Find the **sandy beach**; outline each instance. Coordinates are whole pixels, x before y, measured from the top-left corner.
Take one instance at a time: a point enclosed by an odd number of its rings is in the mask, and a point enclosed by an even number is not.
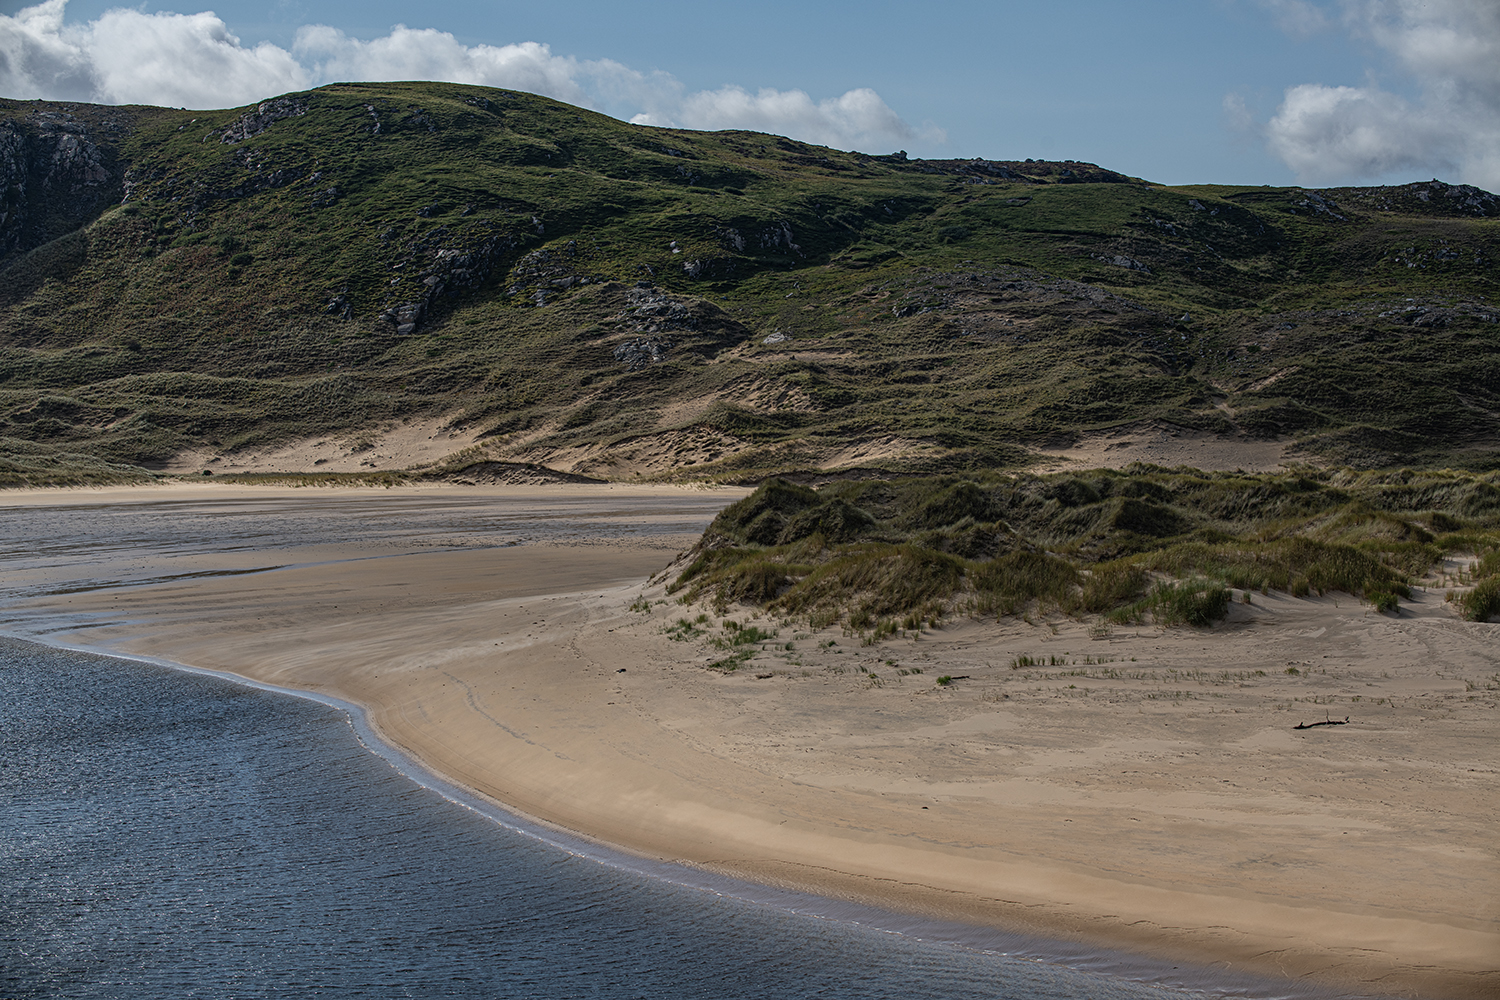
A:
[[[3,496],[9,550],[0,630],[95,648],[147,655],[337,696],[364,706],[381,735],[439,772],[520,812],[634,851],[883,906],[1240,970],[1300,978],[1361,995],[1500,997],[1500,626],[1459,621],[1436,578],[1393,618],[1341,594],[1306,600],[1255,594],[1212,630],[1117,628],[1104,635],[1077,621],[953,621],[937,630],[865,647],[858,637],[675,603],[660,576],[715,511],[744,492],[588,486],[475,489],[282,490],[199,484],[142,490],[13,492]],[[725,617],[777,633],[733,673],[709,669]],[[69,543],[82,517],[100,526],[93,540]]]

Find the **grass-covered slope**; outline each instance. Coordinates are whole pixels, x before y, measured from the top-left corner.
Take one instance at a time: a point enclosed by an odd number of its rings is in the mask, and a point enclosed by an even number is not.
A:
[[[488,432],[489,455],[602,475],[747,479],[787,470],[865,465],[900,471],[961,471],[1025,463],[1030,446],[1145,419],[1244,437],[1294,437],[1310,459],[1363,464],[1495,464],[1500,433],[1500,311],[1493,306],[1500,246],[1500,198],[1435,182],[1374,189],[1166,188],[1081,163],[923,161],[845,153],[751,132],[700,133],[634,126],[532,95],[447,84],[340,84],[222,113],[0,101],[0,452],[151,466],[186,448],[229,451],[294,437],[347,434],[401,419],[442,413]]]
[[[1447,472],[1333,473],[1278,475],[1213,474],[1139,466],[1121,472],[840,482],[816,490],[772,479],[718,516],[669,588],[687,601],[709,600],[721,610],[742,602],[822,628],[837,623],[875,640],[900,629],[917,630],[955,612],[1005,615],[1061,613],[1112,620],[1203,625],[1223,616],[1233,589],[1247,600],[1275,589],[1298,596],[1336,591],[1362,598],[1384,611],[1396,611],[1413,584],[1449,556],[1478,556],[1468,575],[1482,582],[1461,598],[1465,615],[1479,621],[1500,613],[1500,475]]]

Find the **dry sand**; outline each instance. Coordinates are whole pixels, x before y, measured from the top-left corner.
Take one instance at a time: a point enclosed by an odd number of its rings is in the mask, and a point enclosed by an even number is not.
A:
[[[453,428],[451,415],[375,423],[341,435],[325,435],[227,453],[210,450],[187,450],[176,454],[159,469],[172,474],[190,474],[205,470],[221,473],[358,472],[398,470],[435,463],[480,441],[480,427]]]
[[[191,493],[6,495],[8,524],[38,539],[19,592],[0,611],[0,629],[149,655],[340,696],[365,706],[380,733],[434,769],[529,815],[644,853],[891,907],[1246,970],[1302,977],[1364,994],[1500,997],[1500,882],[1495,833],[1500,814],[1500,626],[1459,622],[1437,588],[1387,618],[1344,596],[1305,600],[1256,595],[1213,630],[1118,629],[1102,639],[1077,622],[960,622],[868,648],[855,637],[762,621],[779,634],[735,673],[708,670],[721,619],[712,615],[701,634],[677,641],[666,628],[707,609],[680,607],[643,581],[681,550],[683,532],[610,536],[609,517],[671,526],[670,497],[712,506],[739,495],[615,489],[603,503],[595,486],[494,490],[542,517],[550,504],[583,503],[597,518],[567,543],[433,550],[391,540],[317,542],[309,530],[279,549],[274,530],[252,550],[125,540],[106,560],[134,567],[127,577],[49,547],[43,535],[70,503],[108,514],[236,496],[232,488],[200,486]],[[295,502],[380,504],[380,497],[306,490]],[[480,494],[391,491],[388,500],[435,505]],[[181,575],[268,565],[287,568],[222,576]],[[1295,724],[1349,716],[1349,724],[1297,730]],[[244,504],[292,503],[245,490]],[[1050,665],[1011,668],[1021,655]]]
[[[1276,471],[1293,462],[1291,442],[1259,439],[1196,431],[1156,421],[1149,421],[1082,436],[1067,448],[1042,449],[1043,459],[1051,460],[1041,465],[1041,472],[1068,469],[1121,468],[1138,461],[1170,468],[1184,465],[1206,470],[1261,472]],[[1312,456],[1299,456],[1306,463]]]

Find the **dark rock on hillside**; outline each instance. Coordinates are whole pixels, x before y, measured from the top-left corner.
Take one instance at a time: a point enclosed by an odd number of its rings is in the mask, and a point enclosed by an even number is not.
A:
[[[1500,218],[1500,197],[1471,185],[1450,185],[1434,178],[1432,181],[1390,186],[1341,188],[1322,192],[1322,194],[1346,199],[1362,208],[1406,214],[1468,218]]]
[[[36,111],[20,120],[0,123],[0,267],[14,254],[26,252],[86,225],[119,197],[123,178],[114,147],[116,127],[106,119],[105,129],[65,111]]]
[[[671,342],[657,337],[645,337],[624,342],[615,346],[613,353],[614,359],[624,365],[627,370],[635,371],[666,359],[671,346]]]
[[[422,323],[440,310],[443,300],[479,288],[490,278],[499,262],[513,253],[518,243],[517,237],[485,221],[453,228],[442,226],[401,247],[401,254],[389,267],[399,273],[389,283],[378,315],[380,322],[393,326],[396,334],[403,336],[417,332]]]
[[[716,355],[723,350],[752,339],[753,332],[724,313],[719,307],[703,300],[668,294],[645,281],[627,289],[615,282],[604,286],[602,292],[607,298],[620,299],[621,311],[608,322],[616,338],[622,335],[629,338],[611,348],[615,360],[633,371],[666,360],[671,351],[680,350],[685,357],[701,362]]]

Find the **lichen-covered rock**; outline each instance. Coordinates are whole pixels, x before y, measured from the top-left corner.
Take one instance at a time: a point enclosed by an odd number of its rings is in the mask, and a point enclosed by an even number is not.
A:
[[[235,144],[259,135],[277,121],[306,114],[307,110],[307,102],[292,98],[283,97],[260,103],[255,111],[244,115],[234,123],[220,133],[220,142],[226,144]]]

